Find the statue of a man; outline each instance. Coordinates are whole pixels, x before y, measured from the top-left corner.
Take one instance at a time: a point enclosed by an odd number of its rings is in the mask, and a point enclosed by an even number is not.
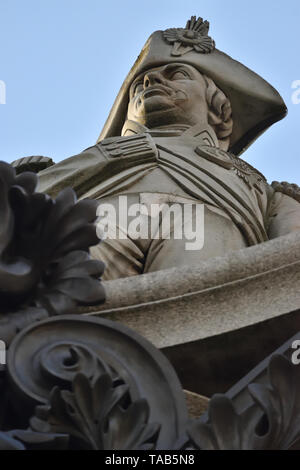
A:
[[[53,196],[67,186],[73,187],[79,197],[99,199],[100,205],[110,203],[120,214],[122,197],[127,196],[127,207],[138,204],[148,208],[158,203],[170,208],[173,203],[184,209],[189,204],[192,208],[188,218],[171,219],[170,236],[164,237],[162,226],[165,212],[156,221],[155,229],[148,237],[132,238],[128,232],[128,223],[118,225],[119,231],[125,232],[125,237],[108,237],[98,246],[91,249],[92,256],[107,263],[105,279],[113,279],[177,266],[197,264],[206,259],[259,243],[300,229],[300,189],[295,185],[274,183],[269,185],[263,175],[238,157],[266,128],[286,115],[286,107],[280,95],[266,81],[238,62],[215,48],[215,43],[208,35],[209,23],[193,16],[184,28],[155,32],[147,42],[124,82],[97,144],[76,155],[41,172],[39,189]],[[186,250],[187,237],[184,228],[200,216],[199,207],[202,207],[204,244],[197,250]],[[149,213],[140,217],[141,224],[148,222]],[[181,238],[173,236],[178,228],[183,228]]]

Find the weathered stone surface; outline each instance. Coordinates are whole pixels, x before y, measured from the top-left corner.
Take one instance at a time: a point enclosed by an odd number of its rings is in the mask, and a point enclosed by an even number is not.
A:
[[[215,48],[214,40],[208,36],[208,22],[193,17],[184,28],[171,28],[164,32],[156,31],[150,38],[125,80],[97,144],[41,172],[40,177],[40,189],[52,196],[66,186],[72,186],[79,197],[99,200],[99,208],[107,203],[117,217],[109,217],[107,236],[99,246],[92,249],[91,254],[96,259],[106,261],[107,267],[103,279],[110,280],[177,267],[202,265],[208,259],[263,242],[299,229],[300,204],[288,195],[281,193],[279,197],[260,172],[238,157],[259,134],[273,123],[285,116],[286,107],[281,97],[267,82],[243,65]],[[171,218],[167,209],[149,231],[148,221],[156,218],[143,213],[145,198],[152,209],[160,199],[165,205],[178,205],[182,215]],[[131,233],[129,219],[137,204],[143,217],[139,224],[142,228]],[[120,198],[130,199],[131,215],[129,209],[120,209]],[[187,248],[187,242],[198,235],[197,247]],[[184,210],[190,206],[191,215],[187,217]],[[203,221],[200,213],[201,209],[205,212]],[[164,221],[169,229],[164,230]]]
[[[84,311],[90,314],[99,314],[120,321],[137,330],[160,348],[197,340],[248,326],[300,308],[300,233],[297,232],[262,244],[209,260],[197,267],[178,268],[107,282],[105,284],[107,302],[99,308],[91,307]]]
[[[15,335],[8,352],[7,370],[0,378],[4,401],[0,405],[0,426],[8,430],[17,414],[21,430],[0,433],[0,446],[22,448],[28,443],[36,446],[45,430],[48,435],[41,438],[48,444],[62,438],[59,446],[64,447],[75,437],[75,448],[152,449],[214,448],[287,449],[300,444],[299,411],[300,375],[290,360],[291,339],[281,350],[282,354],[260,365],[225,396],[208,396],[227,389],[295,329],[300,317],[300,211],[298,186],[285,183],[269,185],[262,174],[238,157],[265,129],[285,115],[286,107],[278,93],[259,76],[216,49],[214,41],[208,34],[209,23],[193,16],[184,28],[174,28],[153,33],[124,83],[98,143],[85,151],[56,165],[44,157],[30,157],[13,163],[18,173],[0,163],[0,193],[4,202],[0,208],[4,220],[0,248],[3,263],[0,272],[3,316],[0,323],[4,327],[7,343]],[[113,237],[91,252],[95,258],[107,261],[106,305],[82,309],[83,315],[68,315],[46,320],[31,308],[44,307],[46,315],[57,315],[81,305],[90,305],[105,300],[99,279],[104,264],[91,261],[86,251],[95,237],[95,207],[122,195],[153,206],[158,201],[186,206],[190,201],[206,210],[203,246],[188,254],[184,244],[190,237],[163,237],[157,228],[158,237],[130,237],[127,221],[122,228],[128,237],[124,243]],[[29,168],[41,173],[41,188],[52,195],[70,185],[82,199],[74,210],[75,197],[72,190],[65,190],[55,201],[34,192],[37,177],[22,172]],[[198,417],[209,407],[208,417],[186,424],[187,416],[182,386],[186,389],[186,400],[191,416]],[[31,429],[24,430],[36,404],[40,404],[30,421]],[[22,261],[29,273],[22,285]],[[184,224],[174,217],[173,233]],[[11,267],[16,259],[21,261],[11,277]],[[135,332],[139,332],[163,352],[159,351]],[[249,384],[249,378],[259,379],[259,386]],[[28,308],[29,313],[14,310],[20,306]],[[41,226],[41,233],[35,235],[34,228]],[[166,356],[175,367],[180,383]]]
[[[207,411],[209,400],[208,398],[192,392],[185,390],[185,395],[189,416],[192,418],[199,418],[203,413]]]
[[[19,159],[12,162],[12,165],[15,169],[17,174],[24,172],[29,171],[36,173],[37,173],[53,165],[54,165],[54,163],[52,159],[48,157],[42,156],[31,156],[29,157],[24,157]]]
[[[207,261],[197,268],[186,268],[167,270],[114,281],[106,282],[107,302],[98,309],[94,307],[84,311],[88,314],[95,314],[119,321],[133,328],[163,350],[175,367],[183,385],[187,389],[208,396],[216,392],[225,392],[234,383],[296,331],[300,320],[300,233],[294,233],[268,242]]]

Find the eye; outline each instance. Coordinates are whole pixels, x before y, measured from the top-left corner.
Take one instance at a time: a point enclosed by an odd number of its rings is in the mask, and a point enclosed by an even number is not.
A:
[[[170,77],[171,80],[179,80],[189,78],[187,73],[185,71],[181,70],[176,70],[178,71],[173,72]]]

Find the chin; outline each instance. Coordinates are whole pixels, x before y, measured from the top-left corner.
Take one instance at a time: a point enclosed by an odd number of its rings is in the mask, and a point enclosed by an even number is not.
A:
[[[155,125],[162,125],[174,123],[176,121],[176,117],[178,113],[178,110],[174,103],[167,102],[167,100],[164,101],[160,99],[158,102],[147,103],[136,117],[135,119],[147,126],[147,127]]]
[[[156,111],[152,111],[154,112],[148,114],[143,117],[144,125],[149,128],[158,127],[165,126],[163,125],[175,124],[178,120],[176,116],[176,109],[172,108],[174,109],[168,109]]]

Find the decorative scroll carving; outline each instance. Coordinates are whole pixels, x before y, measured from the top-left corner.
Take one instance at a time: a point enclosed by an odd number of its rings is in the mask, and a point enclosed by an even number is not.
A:
[[[35,413],[30,422],[33,431],[51,434],[69,434],[71,438],[71,448],[115,449],[152,448],[173,448],[187,421],[187,413],[183,391],[174,371],[164,356],[142,337],[115,322],[95,318],[70,315],[65,315],[41,321],[20,332],[13,341],[8,352],[7,374],[9,378],[9,400],[15,414],[21,415],[26,424]]]
[[[266,380],[248,385],[248,392],[242,409],[237,409],[234,396],[216,395],[210,401],[208,421],[201,419],[188,422],[183,391],[174,370],[163,355],[146,340],[118,323],[95,318],[72,315],[49,316],[72,311],[77,304],[90,304],[105,300],[99,277],[103,271],[103,264],[90,259],[87,252],[90,245],[97,241],[94,222],[96,202],[85,200],[77,203],[73,190],[64,190],[55,200],[35,192],[37,178],[35,174],[25,172],[17,177],[14,168],[0,161],[0,318],[1,338],[11,343],[7,353],[7,368],[0,368],[0,449],[112,449],[117,450],[158,449],[300,449],[300,369],[283,356],[285,349],[270,359]],[[219,163],[235,169],[250,178],[254,174],[249,166],[221,151],[208,149],[202,156],[209,159],[219,159]],[[118,151],[107,142],[109,152]],[[131,141],[129,151],[134,151],[135,142]]]
[[[190,421],[186,426],[186,412],[182,390],[174,372],[161,353],[141,337],[115,322],[94,318],[67,315],[45,320],[26,329],[15,338],[10,348],[8,365],[9,387],[9,404],[19,413],[29,410],[27,419],[30,423],[29,433],[20,438],[19,430],[4,436],[5,443],[12,436],[26,446],[39,445],[65,445],[68,437],[68,449],[136,450],[143,449],[296,449],[300,448],[300,378],[299,367],[295,366],[285,356],[278,354],[272,356],[268,366],[268,374],[262,382],[243,385],[248,388],[248,396],[242,408],[237,410],[235,400],[232,396],[216,394],[210,401],[208,420],[199,419]],[[20,445],[10,441],[4,445]],[[260,377],[264,369],[258,366]],[[125,360],[130,356],[130,364]],[[44,440],[40,435],[46,433]]]
[[[297,201],[300,202],[300,187],[296,184],[291,184],[287,182],[282,182],[280,183],[276,181],[273,181],[271,185],[276,192],[280,192],[289,196],[293,198]]]
[[[170,28],[163,32],[163,35],[166,41],[174,45],[171,55],[176,56],[180,56],[192,50],[201,53],[211,53],[215,48],[215,43],[213,39],[208,36],[209,26],[209,22],[205,21],[201,18],[196,19],[194,15],[188,21],[185,28]]]

